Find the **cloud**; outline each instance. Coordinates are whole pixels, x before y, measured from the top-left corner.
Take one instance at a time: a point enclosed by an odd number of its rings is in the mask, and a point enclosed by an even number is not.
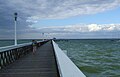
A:
[[[75,38],[73,39],[78,38],[78,39],[80,38],[84,38],[82,39],[87,38],[120,38],[120,24],[105,24],[101,25],[97,24],[79,24],[75,25],[61,26],[44,27],[36,28],[33,26],[32,25],[30,29],[19,30],[17,33],[18,33],[18,38],[21,39],[26,38],[24,39],[28,38],[26,39],[32,38],[32,39],[36,38],[38,39],[43,38],[41,39],[46,38],[54,38],[52,37],[61,38]],[[0,30],[0,36],[1,35],[0,38],[6,38],[6,36],[4,35],[1,34],[2,32],[6,32],[5,33],[10,39],[10,36],[9,36],[11,32],[3,30]],[[12,30],[12,37],[14,37],[14,33]],[[44,36],[43,34],[44,32]]]
[[[37,28],[39,27],[35,28],[34,26],[30,26],[34,29],[33,30],[40,32],[51,33],[72,33],[87,32],[107,32],[120,31],[120,24],[105,24],[101,25],[97,24],[87,24],[89,25],[85,24],[87,25],[83,24],[78,24],[76,25],[61,26],[57,26],[47,27],[43,27]]]
[[[70,17],[80,15],[93,14],[101,12],[108,10],[110,10],[119,6],[120,0],[0,0],[0,11],[1,9],[0,13],[1,15],[0,17],[4,19],[2,20],[0,20],[0,23],[2,23],[0,26],[0,28],[2,24],[2,27],[7,28],[8,25],[10,25],[12,29],[14,24],[15,23],[11,23],[13,22],[13,16],[14,18],[13,14],[14,12],[18,12],[19,20],[20,24],[19,28],[25,27],[24,26],[28,28],[28,24],[38,23],[37,22],[37,20],[42,19],[61,19]],[[4,23],[7,22],[9,23]]]
[[[47,27],[46,28],[36,29],[31,26],[29,25],[31,25],[38,22],[38,20],[43,19],[61,19],[68,18],[74,16],[83,15],[94,14],[102,12],[113,9],[119,7],[120,0],[0,0],[0,19],[1,17],[0,24],[0,29],[2,29],[0,35],[1,33],[1,38],[3,34],[4,35],[5,35],[9,32],[5,32],[8,30],[10,31],[12,36],[13,35],[14,23],[14,12],[18,12],[18,21],[17,27],[18,33],[22,33],[27,32],[31,33],[40,32],[39,30],[41,30],[41,32],[59,32],[57,33],[64,32],[90,32],[104,30],[109,31],[118,30],[119,28],[118,26],[118,28],[111,26],[104,27],[100,26],[100,28],[98,25],[92,24],[88,26],[83,27],[75,26],[74,27],[70,25],[71,26],[62,27],[62,26],[58,28],[58,27],[51,28]],[[52,30],[47,30],[50,29]],[[3,30],[5,31],[2,31]]]
[[[89,38],[120,38],[120,24],[105,24],[101,25],[97,24],[79,24],[75,25],[61,26],[43,27],[39,28],[34,28],[35,31],[38,31],[38,33],[42,33],[42,32],[46,34],[49,33],[48,37],[50,35],[51,37],[64,38],[74,39],[79,38],[77,39],[82,38],[80,39]]]
[[[48,19],[52,19],[67,18],[73,16],[89,14],[93,14],[101,12],[108,10],[110,10],[119,6],[120,0],[1,0],[0,2],[2,3],[1,7],[6,7],[12,9],[12,11],[16,10],[16,11],[21,13],[27,16],[28,18],[28,20],[35,20],[44,18]]]
[[[38,11],[34,11],[34,13],[33,12],[29,10],[29,13],[32,13],[35,14],[31,16],[27,19],[30,20],[36,20],[44,18],[47,19],[59,19],[66,18],[79,15],[94,14],[102,12],[108,10],[110,10],[119,6],[120,0],[73,0],[75,1],[71,0],[56,0],[48,1],[50,0],[45,0],[41,2],[42,1],[38,0],[36,2],[36,6],[34,6],[34,3],[33,6],[33,7],[31,7],[33,9]],[[31,6],[32,6],[33,5],[28,6],[29,7]],[[43,4],[40,4],[41,3]]]
[[[99,25],[95,24],[92,24],[88,25],[89,32],[90,31],[98,31],[102,29]]]

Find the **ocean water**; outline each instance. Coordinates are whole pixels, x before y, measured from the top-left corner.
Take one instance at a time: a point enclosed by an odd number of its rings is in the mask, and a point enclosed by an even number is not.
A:
[[[73,61],[84,74],[88,77],[120,77],[120,40],[58,40],[60,41],[56,41],[56,42],[62,50],[66,50],[67,52],[68,57]],[[14,40],[0,40],[0,47],[8,46],[10,45],[14,45]],[[18,40],[18,44],[26,43],[31,42],[31,38],[30,40]]]
[[[11,46],[9,45],[14,45],[14,40],[0,40],[0,47]],[[20,40],[17,40],[18,45],[19,44],[32,42],[32,39],[24,39]],[[35,40],[38,41],[42,41],[40,40]]]
[[[59,46],[62,50],[67,50],[67,54],[69,57],[80,69],[87,77],[120,77],[120,40],[62,40],[60,41],[56,41]]]

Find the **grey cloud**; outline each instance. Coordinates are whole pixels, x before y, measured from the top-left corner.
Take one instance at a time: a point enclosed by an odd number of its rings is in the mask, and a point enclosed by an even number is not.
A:
[[[4,0],[7,2],[7,6],[9,6],[19,12],[24,14],[28,15],[29,19],[34,19],[49,18],[53,19],[60,18],[65,18],[78,15],[88,14],[92,14],[105,11],[108,10],[109,10],[118,6],[119,6],[120,0],[28,0],[30,1],[26,0]]]

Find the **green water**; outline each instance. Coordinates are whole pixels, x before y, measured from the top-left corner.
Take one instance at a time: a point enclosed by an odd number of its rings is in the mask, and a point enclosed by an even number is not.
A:
[[[61,49],[66,50],[67,50],[67,53],[69,57],[80,69],[87,77],[120,77],[120,40],[71,40],[65,41],[67,40],[64,40],[60,41],[56,41]]]

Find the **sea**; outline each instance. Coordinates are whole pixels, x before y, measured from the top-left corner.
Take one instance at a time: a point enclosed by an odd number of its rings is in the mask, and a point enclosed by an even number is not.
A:
[[[67,51],[67,55],[75,64],[87,77],[120,77],[120,39],[73,39],[75,40],[67,39],[63,39],[61,40],[56,40],[56,42],[63,51]],[[2,47],[12,45],[14,44],[14,40],[0,40],[0,47]],[[19,45],[20,44],[24,43],[31,42],[30,38],[29,40],[18,40]]]

